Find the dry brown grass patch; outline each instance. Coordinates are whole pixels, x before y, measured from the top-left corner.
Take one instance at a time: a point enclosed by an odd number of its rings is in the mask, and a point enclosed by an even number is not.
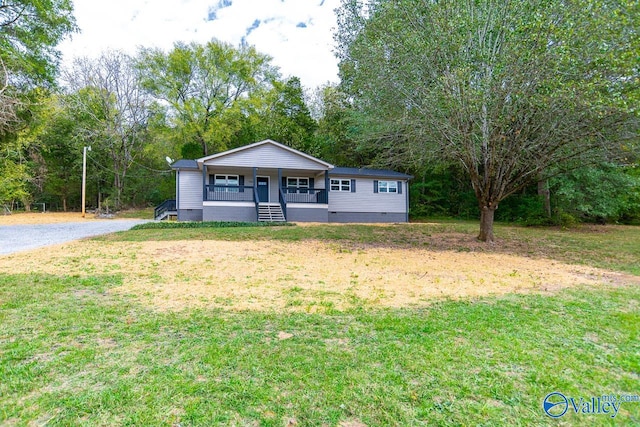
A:
[[[10,215],[0,215],[0,225],[42,224],[47,224],[73,222],[77,222],[99,220],[103,220],[92,214],[86,214],[85,218],[82,218],[82,214],[77,212],[42,212],[38,213],[34,212],[25,213],[14,213]]]
[[[49,274],[92,276],[122,274],[125,283],[112,291],[133,296],[142,302],[162,310],[177,310],[194,307],[212,307],[236,310],[286,310],[311,312],[358,307],[412,307],[428,305],[433,299],[478,297],[494,294],[529,292],[549,292],[572,286],[586,284],[617,283],[622,275],[588,267],[571,265],[546,259],[535,259],[499,253],[465,252],[406,248],[352,247],[318,241],[293,242],[263,241],[190,241],[110,242],[87,240],[0,257],[0,272],[9,273],[41,272]]]

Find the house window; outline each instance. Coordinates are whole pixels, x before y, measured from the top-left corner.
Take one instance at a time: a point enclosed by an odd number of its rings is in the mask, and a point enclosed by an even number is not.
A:
[[[397,193],[398,191],[397,181],[379,181],[378,184],[378,189],[379,193]]]
[[[309,178],[287,178],[287,187],[305,188],[309,188]]]
[[[239,191],[239,175],[215,175],[214,183],[216,187],[214,191],[235,192]],[[231,188],[222,188],[216,186],[236,186]]]
[[[309,178],[295,177],[286,177],[286,181],[288,193],[306,193],[306,191],[310,186],[310,182]]]
[[[331,179],[330,182],[330,187],[331,191],[351,192],[351,180],[347,179]]]

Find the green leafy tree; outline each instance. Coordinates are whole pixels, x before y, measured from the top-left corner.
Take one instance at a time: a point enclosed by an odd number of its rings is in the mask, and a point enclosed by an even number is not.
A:
[[[603,164],[574,170],[569,173],[556,177],[550,182],[557,204],[557,209],[561,212],[570,214],[579,219],[598,222],[617,221],[627,218],[640,217],[640,178],[633,175],[633,169],[620,167],[612,164]]]
[[[43,124],[33,137],[32,149],[39,154],[35,158],[40,161],[38,167],[41,171],[42,182],[40,198],[51,205],[61,207],[65,212],[71,207],[79,208],[81,183],[82,143],[76,136],[82,132],[82,126],[77,115],[65,106],[65,96],[53,96],[43,102],[47,106],[40,111],[38,119]]]
[[[59,57],[59,53],[55,48],[68,34],[76,30],[75,19],[73,15],[73,3],[69,0],[5,0],[0,3],[0,58],[12,73],[12,83],[19,87],[32,87],[45,84],[53,84],[56,76]]]
[[[469,176],[481,213],[479,239],[492,242],[494,213],[501,201],[552,171],[556,165],[586,164],[622,152],[626,144],[637,137],[637,116],[630,106],[638,97],[638,68],[633,59],[640,50],[637,34],[640,25],[637,1],[600,1],[550,2],[541,0],[476,2],[403,0],[393,2],[344,0],[340,9],[337,39],[343,89],[352,96],[354,106],[363,112],[363,126],[367,138],[389,164],[420,165],[434,161],[457,162]]]
[[[358,137],[363,133],[359,126],[361,122],[359,111],[355,109],[347,94],[338,87],[329,85],[318,89],[318,93],[316,93],[314,107],[318,116],[318,128],[316,132],[316,136],[320,157],[334,164],[342,166],[360,167],[372,165],[375,161],[375,150],[366,144],[362,144]]]
[[[142,85],[160,102],[167,104],[170,124],[176,132],[174,138],[184,144],[195,142],[201,146],[202,155],[227,149],[232,137],[240,130],[247,113],[254,108],[255,96],[271,86],[271,82],[278,76],[275,68],[270,65],[270,58],[257,52],[253,47],[241,47],[237,49],[223,42],[213,40],[203,45],[195,43],[188,44],[176,43],[171,51],[167,53],[158,49],[143,49],[140,53],[138,67],[143,76]]]
[[[0,134],[14,130],[20,121],[17,111],[20,107],[28,107],[28,99],[23,99],[34,87],[53,86],[57,72],[59,60],[59,53],[55,48],[63,38],[76,29],[71,0],[5,0],[0,3]]]
[[[314,135],[317,128],[317,123],[312,117],[305,101],[299,78],[292,77],[283,82],[273,80],[273,88],[265,93],[262,100],[256,100],[253,116],[247,117],[246,122],[249,126],[253,126],[253,130],[250,134],[254,141],[269,138],[283,143],[294,148],[308,153],[318,155],[318,149]]]

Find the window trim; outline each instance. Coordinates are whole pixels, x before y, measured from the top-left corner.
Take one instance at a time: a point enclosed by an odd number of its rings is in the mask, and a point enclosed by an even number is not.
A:
[[[309,189],[310,187],[310,181],[309,177],[291,177],[287,176],[286,179],[286,186],[287,188],[294,187],[298,189]],[[296,180],[296,185],[289,185],[289,179]],[[300,184],[300,180],[306,180],[306,185],[301,186]]]
[[[213,179],[215,191],[230,192],[240,192],[240,175],[230,174],[214,174],[214,181]],[[229,177],[235,177],[236,184],[229,184]],[[218,177],[224,177],[224,183],[218,183]],[[237,188],[223,188],[230,185]]]
[[[389,194],[397,194],[399,193],[398,188],[398,181],[386,180],[378,180],[378,193]],[[394,191],[388,191],[392,189],[396,190]]]
[[[330,191],[335,192],[352,192],[352,188],[351,185],[352,181],[351,179],[331,178],[329,184],[330,187]],[[345,181],[347,184],[347,189],[342,188],[345,186]],[[336,189],[332,188],[336,185],[337,185],[338,189]],[[338,182],[338,184],[334,184],[334,180]]]

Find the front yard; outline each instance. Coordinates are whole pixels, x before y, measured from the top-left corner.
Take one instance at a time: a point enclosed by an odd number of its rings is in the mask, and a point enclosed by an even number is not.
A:
[[[489,247],[472,241],[477,225],[457,222],[390,226],[330,226],[132,231],[0,258],[0,424],[97,425],[399,425],[558,424],[542,412],[542,399],[553,390],[578,398],[616,394],[639,395],[640,349],[639,227],[603,227],[568,231],[498,227],[499,243]],[[560,421],[569,425],[640,424],[640,402],[624,402],[616,416],[567,413]]]

